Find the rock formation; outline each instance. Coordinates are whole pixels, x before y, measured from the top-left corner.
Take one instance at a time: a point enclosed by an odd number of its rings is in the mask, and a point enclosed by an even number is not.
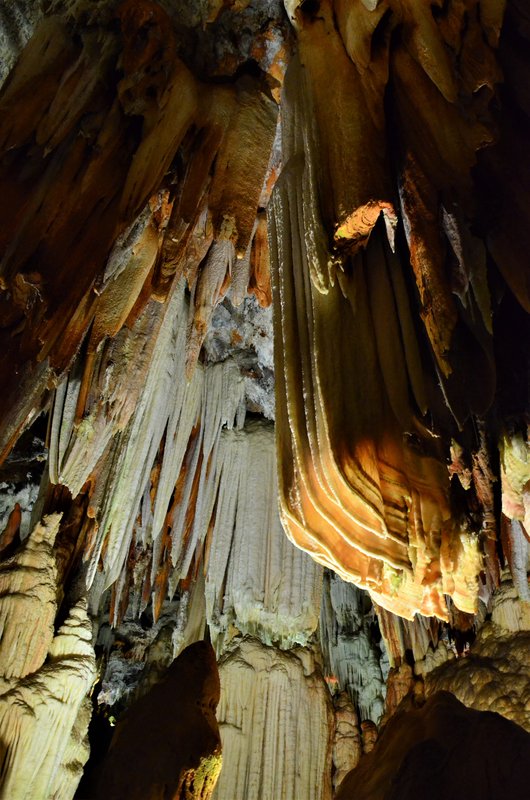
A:
[[[81,600],[70,609],[67,617],[55,633],[57,583],[58,575],[53,547],[60,525],[60,514],[44,518],[14,555],[0,564],[1,597],[0,602],[1,633],[0,646],[0,735],[2,746],[0,771],[1,797],[16,800],[45,797],[67,800],[73,796],[89,754],[87,734],[91,705],[88,699],[96,674],[91,625],[87,615],[86,600]]]
[[[169,668],[163,680],[133,705],[117,727],[105,762],[102,767],[97,797],[118,800],[126,797],[132,800],[163,800],[168,797],[177,800],[207,800],[211,797],[222,763],[219,734],[215,712],[219,698],[219,678],[214,654],[210,646],[204,642],[196,642],[185,649]]]
[[[284,86],[282,152],[284,168],[274,190],[270,215],[275,319],[277,426],[282,522],[291,539],[341,576],[367,589],[377,604],[410,620],[417,613],[448,620],[447,595],[462,612],[476,614],[481,572],[490,591],[498,579],[493,546],[496,536],[490,443],[480,428],[495,396],[495,366],[492,337],[492,303],[487,280],[487,243],[471,231],[481,223],[473,199],[473,175],[478,151],[495,142],[493,103],[501,74],[495,57],[502,17],[501,4],[483,14],[480,2],[450,3],[427,11],[412,3],[327,3],[290,5],[300,48],[289,66]],[[472,464],[466,490],[476,498],[474,525],[455,515],[455,497],[443,445],[449,434],[460,453],[469,423],[478,434],[462,456]]]
[[[256,800],[262,797],[303,797],[309,800],[327,800],[331,798],[331,738],[333,727],[333,711],[326,685],[310,651],[298,648],[285,652],[252,639],[246,638],[230,647],[219,663],[222,692],[218,715],[225,758],[230,758],[231,768],[222,771],[214,796],[218,800],[240,797]]]
[[[224,760],[215,797],[349,797],[351,768],[380,780],[410,781],[409,766],[426,753],[426,781],[442,759],[457,760],[447,734],[453,724],[519,733],[481,711],[496,711],[528,729],[529,408],[530,16],[522,0],[197,0],[11,0],[0,8],[0,655],[1,796],[71,799],[88,755],[87,728],[92,713],[93,756],[82,791],[91,792],[103,759],[99,796],[170,791],[180,797],[210,797],[219,773],[219,741],[213,718],[215,655],[221,676],[219,718]],[[402,727],[407,730],[389,766],[381,755]],[[120,730],[107,756],[103,751],[115,717]],[[207,697],[204,717],[193,704],[194,691]],[[148,709],[152,700],[165,721],[159,730]],[[464,791],[443,777],[435,791]],[[436,693],[451,691],[472,713]],[[126,786],[129,762],[142,773]],[[171,681],[187,683],[170,699]]]
[[[449,691],[469,708],[485,711],[494,711],[513,721],[530,732],[530,710],[528,702],[529,695],[530,667],[528,663],[530,648],[530,608],[527,602],[519,603],[513,586],[507,580],[493,599],[492,617],[480,629],[476,638],[464,658],[450,659],[439,665],[433,664],[425,677],[425,688],[427,696],[441,690]]]
[[[449,693],[439,691],[420,708],[401,708],[385,729],[375,748],[343,782],[337,796],[337,800],[397,800],[405,797],[416,800],[429,796],[440,800],[450,797],[456,800],[487,798],[495,800],[511,796],[525,796],[527,785],[524,764],[530,753],[530,737],[525,731],[497,714],[467,709]]]

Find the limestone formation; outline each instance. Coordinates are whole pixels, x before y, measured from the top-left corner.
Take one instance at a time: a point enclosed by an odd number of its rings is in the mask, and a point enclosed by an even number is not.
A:
[[[336,685],[340,691],[346,691],[358,710],[361,721],[369,719],[378,724],[383,712],[386,674],[385,658],[375,639],[374,633],[376,625],[375,614],[365,594],[350,583],[345,583],[336,575],[326,572],[324,576],[324,585],[319,633],[324,660],[329,674],[328,679],[332,688]]]
[[[335,732],[333,746],[333,788],[335,793],[348,773],[356,767],[360,760],[362,753],[361,737],[357,715],[348,695],[344,692],[340,694],[334,699],[335,719]]]
[[[517,598],[517,593],[511,582],[505,581],[494,598],[491,619],[480,628],[476,639],[463,657],[446,661],[425,675],[425,691],[428,696],[438,691],[449,691],[468,707],[482,711],[493,711],[516,723],[530,732],[530,711],[528,699],[530,695],[530,608],[528,602],[520,603]]]
[[[91,625],[87,615],[86,601],[82,600],[72,607],[58,631],[54,633],[57,609],[57,570],[52,546],[61,522],[60,514],[44,518],[15,555],[0,564],[2,579],[1,615],[2,623],[0,658],[1,685],[0,696],[0,736],[2,743],[0,770],[0,796],[14,800],[33,800],[38,797],[70,800],[74,793],[89,755],[87,733],[91,712],[91,705],[88,699],[96,674]]]
[[[266,644],[277,644],[283,649],[306,644],[318,626],[323,571],[306,554],[292,547],[282,532],[277,506],[276,463],[273,426],[251,423],[243,429],[224,432],[220,439],[216,470],[219,475],[215,513],[205,566],[206,576],[206,613],[212,637],[221,651],[224,639],[232,629],[259,637]]]
[[[304,797],[308,800],[332,800],[331,773],[333,710],[325,682],[312,653],[307,649],[295,648],[288,652],[264,645],[257,639],[245,638],[233,641],[220,661],[221,697],[218,715],[222,741],[224,765],[214,796],[216,800],[231,800],[239,796],[254,800],[263,797],[280,797],[291,800]]]
[[[92,757],[82,789],[90,790],[114,718],[120,727],[101,776],[99,796],[149,796],[209,797],[221,766],[215,724],[215,652],[223,682],[219,710],[226,755],[216,797],[297,800],[348,797],[354,783],[369,798],[482,792],[484,773],[506,785],[520,777],[504,745],[527,746],[519,731],[481,710],[497,711],[528,728],[530,313],[530,15],[521,0],[11,0],[0,7],[0,733],[0,794],[7,798],[72,798],[88,753],[86,733],[93,704]],[[487,732],[502,743],[495,762],[483,743]],[[440,687],[465,700],[472,712],[437,694]]]
[[[0,131],[0,149],[10,154],[1,169],[2,196],[10,201],[2,206],[2,302],[5,337],[17,331],[16,347],[4,354],[1,367],[5,387],[2,447],[8,453],[21,428],[33,418],[43,392],[66,371],[89,328],[89,344],[75,420],[80,422],[98,347],[137,317],[151,295],[162,301],[184,273],[195,301],[188,351],[188,375],[193,368],[213,310],[240,269],[247,269],[247,287],[252,276],[244,260],[231,258],[251,250],[262,188],[267,174],[276,127],[277,104],[249,77],[225,86],[206,84],[195,77],[176,54],[178,45],[171,18],[155,0],[123,0],[83,17],[83,4],[72,4],[71,14],[48,14],[37,26],[4,87],[0,102],[4,122]],[[195,156],[188,158],[178,191],[158,191],[180,147],[188,148],[194,138]],[[119,236],[127,243],[127,231],[144,208],[144,225],[126,249],[127,257],[106,263]],[[263,295],[262,244],[250,258]],[[26,392],[16,401],[9,387],[9,375],[17,371]],[[259,136],[262,147],[253,147],[253,136]],[[74,195],[76,203],[63,202]]]
[[[474,167],[480,150],[495,142],[494,104],[501,74],[496,53],[502,20],[502,4],[452,3],[427,9],[416,3],[347,4],[326,2],[286,4],[298,36],[298,55],[291,61],[284,85],[282,131],[283,169],[269,206],[276,340],[276,409],[282,521],[290,538],[339,575],[368,590],[377,605],[411,620],[418,613],[449,621],[448,595],[461,613],[476,614],[479,593],[491,593],[498,579],[491,443],[469,414],[484,417],[493,400],[495,385],[491,300],[487,283],[486,242],[471,231],[478,218],[472,199]],[[451,426],[470,467],[467,501],[476,507],[473,520],[456,513],[457,491],[447,471],[447,433]],[[460,428],[475,424],[476,438],[456,433],[451,415]]]

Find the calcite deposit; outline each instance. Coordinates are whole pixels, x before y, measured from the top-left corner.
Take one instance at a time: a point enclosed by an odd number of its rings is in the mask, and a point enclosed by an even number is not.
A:
[[[278,644],[285,650],[296,644],[305,645],[317,628],[322,590],[322,569],[303,552],[292,547],[283,533],[277,508],[276,461],[272,426],[249,422],[243,430],[225,431],[221,437],[218,456],[219,486],[217,492],[216,509],[206,566],[206,613],[214,642],[223,633],[217,647],[222,650],[222,640],[232,627],[246,634],[258,635],[265,644]]]
[[[56,595],[58,574],[52,547],[60,525],[60,514],[43,519],[15,555],[0,564],[2,588],[0,606],[1,625],[0,654],[0,735],[2,742],[0,773],[1,797],[16,800],[33,800],[38,797],[68,800],[73,796],[89,754],[87,734],[91,705],[88,699],[96,673],[91,624],[88,617],[86,600],[81,600],[71,607],[66,618],[55,633],[57,609]]]
[[[218,800],[244,797],[253,800],[264,797],[307,798],[311,800],[330,800],[332,796],[331,773],[333,710],[325,682],[312,653],[299,648],[286,652],[262,644],[259,640],[245,638],[233,643],[220,661],[221,697],[218,716],[225,759],[230,759],[230,767],[222,771],[214,796]]]
[[[468,707],[483,711],[494,711],[530,731],[530,606],[528,602],[519,603],[514,585],[506,579],[494,598],[491,618],[480,629],[476,638],[463,658],[449,659],[439,666],[434,663],[425,676],[425,691],[428,696],[438,691],[449,691]]]
[[[485,796],[484,774],[515,792],[520,775],[508,747],[528,747],[523,732],[488,713],[493,710],[528,728],[530,301],[530,15],[523,0],[10,0],[0,6],[0,620],[0,796],[33,800],[72,799],[92,746],[80,795],[197,798],[225,800],[323,800],[357,790],[356,797]],[[224,753],[222,772],[214,710],[219,694],[215,660],[222,676],[218,714]],[[487,749],[497,738],[508,751]]]
[[[240,268],[246,270],[247,286],[255,272],[259,277],[254,285],[263,285],[262,244],[251,250],[261,193],[269,165],[278,111],[276,101],[249,75],[226,86],[207,84],[194,76],[177,55],[178,42],[170,16],[153,0],[129,0],[100,7],[94,14],[84,17],[82,4],[72,4],[71,15],[49,14],[39,23],[5,85],[0,100],[3,123],[0,133],[0,149],[10,157],[2,162],[2,196],[10,201],[2,209],[2,302],[5,336],[17,338],[2,362],[4,392],[2,446],[8,453],[20,428],[32,418],[39,398],[68,366],[90,328],[75,421],[83,416],[97,350],[103,342],[137,317],[151,295],[162,301],[183,273],[194,299],[188,346],[188,375],[193,369],[212,312]],[[124,235],[149,200],[150,216],[122,258],[106,262],[118,237]],[[188,158],[176,192],[167,188],[161,203],[158,190],[181,147],[196,156]],[[9,376],[16,369],[20,377],[10,390]],[[20,382],[25,392],[14,398]],[[249,263],[240,257],[250,250]],[[262,147],[252,145],[258,134]],[[76,203],[61,202],[74,195]]]
[[[420,3],[345,3],[328,1],[315,4],[288,3],[299,46],[286,75],[283,98],[282,153],[284,165],[269,207],[276,343],[276,410],[282,521],[290,538],[339,575],[367,589],[378,606],[411,620],[417,613],[449,621],[448,596],[462,613],[476,614],[479,594],[491,592],[499,579],[494,542],[499,534],[494,505],[492,446],[479,421],[491,406],[497,384],[491,320],[500,316],[489,295],[486,240],[475,232],[480,226],[472,173],[480,151],[496,143],[495,103],[502,76],[497,55],[503,4],[451,3],[423,9]],[[469,480],[461,482],[473,507],[467,519],[455,510],[460,502],[451,475],[460,475],[458,463],[448,472],[443,442],[450,430],[469,466]]]

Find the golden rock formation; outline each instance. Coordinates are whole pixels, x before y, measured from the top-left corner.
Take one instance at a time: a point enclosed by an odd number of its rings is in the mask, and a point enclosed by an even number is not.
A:
[[[496,53],[504,6],[473,1],[425,7],[420,3],[324,3],[287,5],[300,45],[284,82],[282,129],[283,170],[273,193],[269,216],[274,294],[277,424],[282,521],[290,539],[347,580],[367,589],[378,606],[411,620],[417,613],[449,620],[447,596],[462,613],[475,614],[482,584],[491,592],[498,580],[491,446],[480,425],[469,416],[487,414],[495,391],[491,300],[488,287],[486,242],[472,231],[478,219],[473,172],[479,151],[496,141],[494,104],[501,73]],[[472,464],[467,485],[457,466],[448,471],[447,433],[469,440],[465,426],[476,426],[466,455]],[[472,525],[456,512],[451,476],[456,474],[480,507],[481,521]]]

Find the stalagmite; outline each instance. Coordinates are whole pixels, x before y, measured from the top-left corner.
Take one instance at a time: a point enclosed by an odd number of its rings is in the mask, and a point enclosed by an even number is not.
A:
[[[357,715],[347,694],[342,693],[334,699],[335,719],[335,733],[333,745],[333,764],[334,768],[333,781],[333,788],[335,793],[346,776],[358,764],[362,754],[361,739]]]
[[[299,648],[286,652],[266,646],[256,639],[245,638],[232,641],[220,662],[221,696],[218,715],[222,741],[224,765],[214,796],[215,800],[230,800],[241,797],[256,800],[262,797],[316,800],[331,800],[331,762],[333,710],[323,677],[310,650]]]
[[[58,800],[71,800],[89,754],[88,744],[86,739],[91,707],[88,697],[96,674],[91,625],[87,615],[85,599],[71,608],[65,621],[54,635],[54,626],[57,610],[57,570],[52,546],[60,525],[60,514],[45,518],[34,530],[15,555],[0,565],[2,576],[2,629],[0,659],[1,682],[0,701],[0,735],[2,742],[2,754],[0,770],[1,797],[16,800],[32,800],[38,797],[52,797]]]
[[[3,680],[8,682],[13,678],[22,678],[34,672],[43,664],[54,636],[54,623],[57,611],[57,574],[53,546],[59,528],[61,516],[56,514],[46,518],[36,526],[22,547],[9,559],[0,563],[0,672]]]

